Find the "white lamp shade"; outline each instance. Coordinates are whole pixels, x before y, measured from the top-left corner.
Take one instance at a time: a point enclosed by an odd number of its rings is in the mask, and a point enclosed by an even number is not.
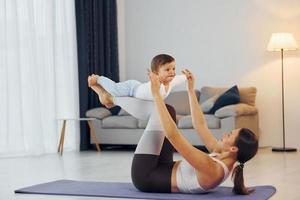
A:
[[[270,51],[278,51],[285,50],[283,51],[293,50],[297,50],[298,48],[297,42],[296,41],[291,33],[273,33],[268,44],[267,50]]]

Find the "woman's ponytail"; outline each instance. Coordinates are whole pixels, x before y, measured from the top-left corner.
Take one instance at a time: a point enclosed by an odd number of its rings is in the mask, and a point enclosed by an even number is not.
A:
[[[258,142],[257,138],[254,133],[250,130],[243,127],[240,131],[238,136],[236,140],[236,146],[238,147],[237,160],[239,163],[234,169],[232,174],[232,178],[234,183],[233,192],[237,194],[244,195],[246,195],[254,191],[254,189],[250,189],[244,186],[244,180],[243,172],[244,168],[244,163],[251,159],[253,157],[254,157],[257,152],[258,148]]]
[[[252,189],[251,191],[249,188],[245,187],[244,183],[244,179],[243,172],[244,164],[242,163],[238,165],[234,168],[232,175],[233,180],[234,184],[233,191],[235,194],[245,195],[249,194],[255,190]]]

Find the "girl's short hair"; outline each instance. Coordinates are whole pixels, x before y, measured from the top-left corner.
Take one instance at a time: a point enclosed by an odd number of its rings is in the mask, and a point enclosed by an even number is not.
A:
[[[175,61],[175,60],[172,56],[165,54],[161,54],[157,55],[152,59],[151,64],[151,70],[154,72],[158,72],[160,66],[165,64],[168,63]]]

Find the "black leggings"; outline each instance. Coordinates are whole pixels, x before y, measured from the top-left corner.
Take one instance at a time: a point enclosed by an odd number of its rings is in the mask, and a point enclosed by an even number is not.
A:
[[[131,175],[132,181],[136,188],[144,192],[148,192],[171,193],[171,179],[172,169],[174,164],[173,155],[174,149],[170,142],[165,137],[161,151],[160,155],[142,154],[134,154],[131,171]],[[176,114],[175,110],[172,106],[166,105],[169,112],[173,120],[176,122]]]

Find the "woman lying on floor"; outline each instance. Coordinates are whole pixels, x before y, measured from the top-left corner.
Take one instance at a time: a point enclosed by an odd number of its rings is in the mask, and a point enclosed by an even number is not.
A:
[[[154,102],[142,100],[130,97],[114,97],[112,103],[121,107],[133,116],[139,119],[149,119],[147,126],[138,144],[133,158],[131,174],[133,183],[138,190],[145,192],[170,192],[193,193],[205,193],[215,188],[225,181],[233,170],[232,176],[234,184],[233,191],[237,194],[248,194],[252,191],[244,186],[243,170],[244,164],[256,154],[258,147],[258,141],[255,135],[249,130],[244,128],[235,130],[224,134],[221,140],[217,141],[208,128],[194,91],[194,78],[191,72],[184,70],[183,72],[186,76],[190,107],[192,118],[193,126],[206,147],[211,153],[207,154],[192,146],[181,134],[176,125],[176,114],[174,108],[165,104],[160,93],[160,83],[157,75],[149,71],[149,78],[151,81],[151,88]],[[94,84],[92,88],[99,95],[100,99],[110,95],[104,89]],[[184,159],[181,161],[174,161],[173,157],[174,147]]]

